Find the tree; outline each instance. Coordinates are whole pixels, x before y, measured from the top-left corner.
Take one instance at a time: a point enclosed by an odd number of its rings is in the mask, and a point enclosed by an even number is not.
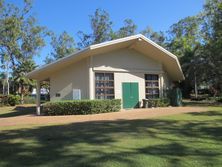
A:
[[[46,57],[45,62],[47,64],[64,57],[74,52],[75,52],[76,48],[75,47],[75,43],[74,38],[69,35],[65,30],[64,32],[57,37],[53,34],[52,37],[51,43],[50,43],[53,49],[53,52],[52,50],[51,55]]]
[[[135,23],[134,23],[132,19],[125,19],[124,22],[124,26],[122,27],[115,33],[114,34],[112,38],[113,39],[121,38],[133,35],[137,34],[136,33],[137,27]]]
[[[104,10],[100,9],[96,9],[94,15],[90,15],[90,21],[92,32],[91,34],[87,34],[81,31],[78,32],[78,35],[80,39],[80,41],[78,44],[79,48],[83,48],[88,46],[92,44],[97,44],[106,41],[110,40],[110,34],[112,31],[112,23],[110,20],[109,14]]]
[[[197,85],[203,83],[204,80],[203,73],[201,73],[202,68],[204,63],[204,61],[202,53],[203,53],[202,48],[202,42],[200,41],[203,41],[202,36],[201,28],[202,22],[201,15],[196,15],[198,16],[187,17],[178,21],[177,23],[173,24],[168,32],[169,34],[169,38],[166,45],[169,50],[173,53],[178,56],[183,70],[185,74],[185,83],[184,85],[186,86],[185,90],[186,94],[189,94],[190,88],[197,88]],[[196,89],[195,93],[197,94],[197,89]]]
[[[24,0],[24,4],[22,8],[14,5],[10,3],[7,3],[1,0],[0,7],[0,56],[1,62],[6,68],[9,64],[10,69],[14,70],[19,63],[20,62],[29,59],[31,59],[38,54],[41,48],[45,45],[44,38],[48,33],[45,27],[38,26],[36,23],[36,18],[31,15],[32,3],[28,0]]]
[[[200,30],[202,20],[200,16],[194,16],[190,17],[190,16],[183,19],[176,23],[171,26],[169,31],[168,32],[170,37],[168,46],[172,52],[176,54],[177,56],[181,57],[185,55],[187,51],[189,52],[193,50],[196,46],[200,44],[201,38],[201,28]]]
[[[13,79],[14,83],[18,85],[18,93],[19,93],[21,97],[21,101],[23,104],[23,98],[25,94],[29,94],[28,93],[33,86],[34,86],[35,82],[32,80],[27,78],[26,75],[27,73],[32,71],[37,67],[34,62],[33,60],[27,60],[20,62],[16,69],[14,70],[13,75]]]
[[[1,34],[0,39],[0,51],[1,59],[3,62],[8,58],[10,62],[13,66],[14,67],[18,61],[32,58],[35,55],[37,55],[38,51],[43,47],[45,43],[43,38],[46,34],[45,28],[40,26],[36,25],[36,18],[30,15],[31,7],[32,9],[32,4],[30,1],[26,0],[24,2],[24,7],[22,8],[17,7],[12,4],[7,4],[3,3],[2,11],[0,17],[0,30]]]
[[[0,94],[4,94],[5,90],[4,91],[5,87],[6,83],[5,84],[6,78],[5,73],[4,72],[0,72],[0,91],[1,89]]]
[[[145,30],[141,31],[141,35],[142,34],[153,41],[161,46],[165,47],[166,45],[166,38],[163,32],[162,31],[158,32],[152,31],[154,30],[150,27],[147,27]]]
[[[208,68],[207,75],[208,73],[206,80],[214,87],[222,92],[222,40],[222,1],[220,0],[208,0],[204,7],[203,16],[204,23],[203,26],[202,32],[204,32],[204,37],[205,41],[204,46],[204,57],[206,60],[206,65]]]

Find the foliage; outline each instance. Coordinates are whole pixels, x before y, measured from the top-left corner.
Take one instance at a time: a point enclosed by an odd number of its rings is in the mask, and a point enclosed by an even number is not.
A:
[[[13,76],[13,80],[18,89],[17,88],[19,95],[20,93],[22,104],[23,102],[23,96],[27,94],[32,90],[32,88],[35,84],[36,83],[32,80],[27,78],[26,75],[29,71],[30,72],[36,68],[35,62],[31,60],[27,60],[25,61],[19,62],[19,64],[15,70],[14,69]]]
[[[92,34],[85,34],[84,32],[80,31],[78,33],[79,39],[80,37],[80,41],[78,44],[79,48],[83,48],[88,46],[92,44],[95,44],[100,43],[105,41],[110,40],[110,33],[112,30],[112,22],[110,21],[110,17],[108,13],[104,10],[100,9],[96,9],[94,15],[90,15],[90,21],[92,32]]]
[[[0,59],[1,63],[0,64],[2,69],[6,75],[4,82],[6,83],[7,87],[7,94],[9,88],[13,88],[11,93],[15,93],[20,90],[15,89],[19,83],[20,86],[22,82],[27,81],[24,74],[30,71],[25,71],[25,67],[21,73],[19,73],[21,66],[25,66],[28,61],[33,61],[33,57],[38,55],[41,48],[45,46],[45,37],[49,35],[49,33],[46,28],[38,25],[36,18],[32,13],[32,0],[24,0],[22,4],[17,6],[10,2],[7,2],[3,0],[0,0]],[[11,79],[11,73],[16,77]],[[15,81],[17,85],[11,85]],[[25,65],[21,65],[24,63]]]
[[[0,93],[4,94],[4,90],[6,83],[6,76],[4,72],[0,72]]]
[[[0,98],[0,106],[6,106],[10,105],[11,106],[15,106],[15,105],[20,103],[20,97],[17,95],[13,95],[9,94],[11,95],[1,95]]]
[[[120,38],[125,37],[136,34],[137,26],[133,21],[132,19],[125,19],[124,22],[124,26],[119,29],[120,30],[114,31],[113,28],[113,23],[110,19],[109,13],[104,10],[98,9],[97,8],[94,14],[90,16],[90,22],[92,31],[93,32],[89,34],[82,32],[84,31],[79,31],[78,34],[80,41],[78,44],[78,47],[81,48],[81,49],[93,44],[96,44],[110,40],[116,39]]]
[[[7,96],[5,95],[0,94],[0,106],[7,106],[8,105]]]
[[[124,22],[124,26],[119,29],[118,31],[113,34],[112,39],[122,38],[125,37],[129,36],[134,35],[136,34],[137,26],[133,21],[132,19],[125,19]]]
[[[47,115],[80,115],[93,114],[109,112],[116,112],[120,110],[121,106],[121,100],[113,99],[115,100],[79,100],[67,101],[49,102],[44,104],[43,107],[43,112]]]
[[[169,99],[167,98],[161,98],[157,99],[149,99],[148,102],[148,107],[165,107],[169,106]]]
[[[45,62],[47,64],[64,57],[72,53],[76,50],[75,47],[75,42],[73,37],[69,35],[65,30],[64,32],[57,37],[56,38],[55,34],[52,34],[52,38],[51,43],[50,43],[53,49],[53,52],[52,50],[51,55],[46,57]]]
[[[222,46],[222,1],[218,0],[208,0],[204,6],[204,8],[202,12],[195,16],[190,16],[180,20],[178,23],[172,25],[170,31],[168,31],[170,37],[168,45],[168,49],[175,54],[180,58],[180,62],[186,78],[185,83],[186,88],[185,92],[188,92],[189,87],[194,87],[195,79],[196,77],[196,85],[208,85],[222,92],[222,72],[221,74],[222,68],[221,64],[222,62],[222,54],[221,50]]]
[[[167,32],[170,34],[170,38],[168,43],[167,46],[169,50],[179,57],[182,68],[185,75],[186,80],[184,86],[185,84],[188,90],[190,85],[192,88],[195,83],[195,78],[197,78],[196,82],[199,84],[202,82],[202,74],[204,74],[200,72],[206,69],[202,69],[204,61],[202,57],[203,50],[202,49],[201,43],[202,39],[201,28],[202,21],[201,16],[194,16],[190,17],[190,16],[179,21],[171,26],[169,31]],[[186,90],[185,92],[189,92],[190,91]]]
[[[17,95],[8,95],[7,100],[9,105],[11,106],[15,106],[15,105],[20,103],[20,97]]]
[[[206,75],[206,79],[208,82],[210,84],[215,88],[221,92],[222,92],[222,65],[221,67],[222,61],[222,1],[220,0],[208,0],[204,7],[203,18],[205,22],[204,21],[203,29],[205,42],[204,49],[204,57],[202,58],[206,59],[205,69],[206,67],[207,69],[205,75]]]
[[[35,17],[31,15],[32,4],[30,0],[24,0],[24,6],[21,8],[10,3],[6,3],[5,1],[2,1],[2,5],[0,15],[0,35],[1,33],[0,40],[0,52],[2,65],[9,61],[13,68],[15,68],[18,62],[33,58],[33,56],[37,55],[39,50],[45,45],[44,38],[47,34],[46,28],[37,25],[36,22],[37,22]]]
[[[150,27],[147,27],[145,30],[141,31],[141,35],[142,34],[156,43],[163,47],[166,47],[166,38],[164,32],[161,31],[159,32],[152,31],[154,30]]]
[[[200,29],[202,21],[201,17],[199,16],[190,16],[180,20],[176,23],[171,26],[169,31],[168,32],[170,36],[170,41],[169,46],[170,50],[176,54],[179,57],[185,56],[186,52],[190,52],[194,50],[192,49],[195,49],[198,44],[199,46],[201,39],[201,33]]]

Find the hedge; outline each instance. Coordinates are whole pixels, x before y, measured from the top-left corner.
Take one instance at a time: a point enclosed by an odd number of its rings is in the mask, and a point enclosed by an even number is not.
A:
[[[44,114],[49,115],[80,115],[93,114],[111,112],[116,112],[120,110],[121,108],[121,100],[117,99],[112,99],[114,100],[80,100],[64,101],[48,102],[43,105],[43,110]]]

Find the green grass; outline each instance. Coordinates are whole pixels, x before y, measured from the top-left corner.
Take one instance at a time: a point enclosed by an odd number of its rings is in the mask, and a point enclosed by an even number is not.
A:
[[[35,127],[24,126],[20,127],[0,128],[0,167],[9,166],[45,166],[49,167],[72,166],[107,167],[139,167],[141,166],[158,167],[171,166],[169,167],[185,166],[189,167],[216,166],[221,166],[222,162],[222,107],[212,107],[208,112],[198,113],[193,113],[162,117],[155,119],[149,119],[129,121],[124,120],[114,121],[79,123],[62,125],[34,126]]]
[[[24,115],[31,114],[35,114],[35,106],[33,105],[23,105],[23,106],[7,107],[0,107],[0,118],[3,118],[12,117]]]

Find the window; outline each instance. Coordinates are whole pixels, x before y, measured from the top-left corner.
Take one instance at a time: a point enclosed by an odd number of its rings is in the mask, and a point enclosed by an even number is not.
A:
[[[159,76],[155,74],[145,74],[145,88],[146,98],[148,99],[153,98],[151,99],[155,98],[159,98]]]
[[[98,99],[114,99],[114,74],[112,73],[95,73],[95,98]]]

